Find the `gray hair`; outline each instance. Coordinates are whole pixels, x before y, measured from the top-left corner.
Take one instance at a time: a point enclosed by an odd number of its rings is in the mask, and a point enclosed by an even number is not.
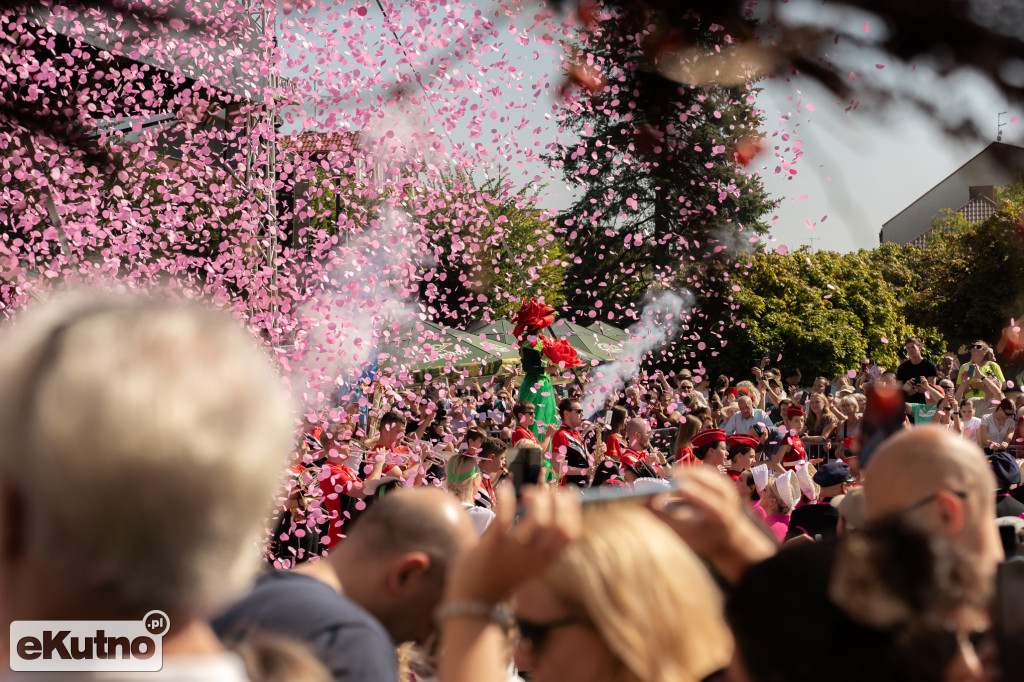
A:
[[[91,599],[101,598],[124,613],[159,608],[172,613],[202,614],[243,586],[258,566],[257,542],[294,437],[291,410],[284,386],[250,338],[230,316],[192,306],[163,304],[141,299],[76,297],[49,303],[27,313],[4,336],[0,351],[0,479],[17,497],[27,550],[37,555],[63,584]]]

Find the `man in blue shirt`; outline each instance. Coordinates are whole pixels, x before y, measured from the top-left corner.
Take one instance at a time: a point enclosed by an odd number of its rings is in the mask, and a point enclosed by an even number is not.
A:
[[[737,401],[739,409],[724,423],[723,428],[727,435],[748,434],[750,429],[757,423],[768,425],[772,423],[764,410],[754,408],[752,399],[747,395],[740,394]]]
[[[348,525],[348,536],[321,561],[305,563],[292,570],[267,573],[257,581],[252,591],[213,622],[216,633],[229,644],[261,632],[284,635],[308,644],[337,682],[398,680],[394,644],[409,641],[423,643],[434,631],[433,614],[443,592],[448,561],[477,538],[469,518],[455,498],[435,488],[398,490],[377,500],[355,523]]]

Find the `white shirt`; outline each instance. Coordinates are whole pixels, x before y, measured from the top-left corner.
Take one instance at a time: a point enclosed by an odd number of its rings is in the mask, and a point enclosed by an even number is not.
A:
[[[496,515],[492,510],[469,503],[463,503],[466,510],[470,517],[478,536],[482,535]]]
[[[1004,428],[999,429],[994,422],[994,414],[988,414],[982,418],[979,426],[981,435],[982,443],[986,441],[991,441],[999,443],[1008,441],[1014,429],[1014,424],[1015,420],[1012,418],[1006,418]]]
[[[975,439],[975,434],[981,423],[981,419],[976,416],[966,421],[961,421],[963,436],[968,438]]]

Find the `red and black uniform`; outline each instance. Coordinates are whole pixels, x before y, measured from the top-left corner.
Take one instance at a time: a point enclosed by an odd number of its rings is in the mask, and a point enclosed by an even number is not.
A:
[[[676,455],[675,465],[692,466],[698,463],[694,455],[692,446],[686,446],[679,449]]]
[[[511,436],[511,446],[516,447],[519,442],[524,439],[535,444],[539,447],[540,444],[533,432],[527,428],[520,425],[513,432]],[[523,447],[527,445],[525,443]]]
[[[611,433],[604,439],[605,451],[605,457],[613,460],[617,462],[621,460],[623,453],[623,449],[621,436],[616,433]]]
[[[571,468],[586,469],[590,468],[590,459],[582,438],[577,430],[562,425],[552,438],[552,458],[557,461],[560,457],[564,457],[564,464]],[[587,484],[587,476],[574,474],[563,477],[561,484],[566,485],[571,484],[583,487]]]
[[[789,433],[783,438],[782,444],[791,446],[783,457],[782,462],[783,467],[787,469],[791,469],[802,463],[807,463],[807,456],[804,445],[799,437]]]
[[[390,447],[379,445],[375,446],[373,450],[375,454],[383,454],[385,458],[382,471],[382,475],[387,475],[390,473],[404,473],[404,467],[408,465],[411,454],[409,450],[403,446],[395,444]]]
[[[332,549],[342,537],[345,518],[343,513],[347,508],[345,497],[350,495],[359,483],[359,478],[356,472],[346,465],[330,463],[323,465],[328,471],[321,470],[319,474],[322,478],[319,483],[325,513],[328,517],[329,529],[326,535],[326,542],[321,537],[321,544],[324,549]]]
[[[534,433],[527,428],[519,425],[513,432],[511,438],[511,443],[513,447],[520,446],[520,447],[535,446],[539,448],[541,445]],[[554,481],[553,467],[551,453],[546,452],[542,453],[543,481],[548,482]]]
[[[623,458],[630,457],[634,457],[638,461],[646,463],[656,474],[659,469],[659,461],[647,451],[640,451],[628,446],[624,446],[622,452]]]
[[[302,508],[305,503],[317,508],[322,501],[316,497],[319,493],[311,478],[316,476],[315,472],[301,463],[297,463],[288,468],[288,473],[293,476],[294,486],[289,495],[300,502],[295,511],[286,508],[278,511],[273,533],[268,542],[267,553],[275,562],[282,561],[292,566],[297,562],[305,561],[321,552],[323,547],[320,543],[321,536],[329,531],[326,523],[314,525],[308,521],[314,517],[307,517],[306,510]]]
[[[475,506],[491,509],[494,505],[496,500],[494,489],[490,478],[486,475],[484,475],[480,486],[474,500]]]

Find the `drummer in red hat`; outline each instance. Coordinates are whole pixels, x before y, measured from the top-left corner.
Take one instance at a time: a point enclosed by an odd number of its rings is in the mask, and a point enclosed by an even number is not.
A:
[[[784,435],[778,451],[772,456],[769,467],[780,473],[794,468],[799,464],[807,462],[807,454],[803,443],[798,435],[802,431],[804,423],[804,412],[802,407],[798,405],[791,405],[786,411],[783,431]]]
[[[755,449],[760,445],[760,439],[747,434],[735,434],[727,436],[728,456],[729,464],[726,473],[735,481],[739,480],[741,473],[751,467],[755,460]]]
[[[725,431],[721,429],[709,429],[700,432],[693,438],[692,445],[695,457],[705,465],[715,468],[722,467],[724,468],[728,454]]]

